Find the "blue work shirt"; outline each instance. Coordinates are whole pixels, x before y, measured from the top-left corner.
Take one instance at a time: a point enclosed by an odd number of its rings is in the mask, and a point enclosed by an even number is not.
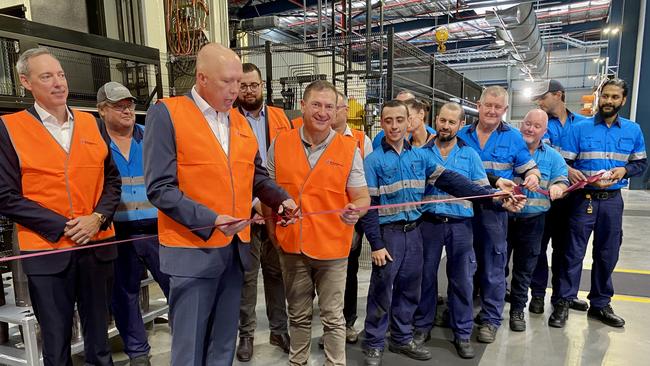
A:
[[[520,132],[502,121],[490,136],[482,149],[476,131],[477,123],[466,126],[458,133],[458,137],[462,139],[465,143],[476,151],[482,160],[486,173],[512,180],[515,174],[520,175],[535,167],[535,162],[529,152],[526,144],[522,137]]]
[[[265,106],[263,106],[258,117],[256,119],[251,113],[240,108],[240,111],[248,121],[256,137],[258,144],[259,153],[262,160],[262,164],[266,167],[267,155],[267,141],[266,132],[267,134],[266,125],[266,110]]]
[[[486,187],[490,186],[487,176],[480,158],[474,150],[459,139],[446,158],[442,157],[439,149],[435,143],[436,137],[422,148],[430,152],[434,162],[448,170],[454,171],[466,177],[474,183]],[[422,211],[441,216],[457,218],[466,218],[473,217],[473,206],[471,201],[467,200],[446,203],[428,204],[422,206]],[[452,196],[431,184],[427,184],[425,190],[424,200],[436,200],[452,198]]]
[[[557,117],[549,115],[547,131],[541,141],[547,144],[557,151],[561,151],[562,141],[568,134],[573,125],[587,118],[579,114],[575,114],[567,109],[567,117],[564,126]]]
[[[157,220],[158,211],[148,200],[144,181],[143,162],[143,147],[144,127],[136,124],[134,127],[133,136],[130,147],[128,160],[124,157],[115,143],[111,141],[110,145],[112,152],[113,159],[120,173],[122,184],[122,188],[120,202],[114,216],[114,222],[131,222],[145,220],[152,220],[152,223]]]
[[[600,115],[596,113],[594,117],[586,119],[574,125],[567,137],[563,142],[562,155],[573,168],[580,170],[586,177],[591,176],[602,170],[609,170],[619,167],[625,167],[628,172],[623,179],[605,190],[616,190],[627,186],[629,177],[641,175],[647,166],[647,156],[643,134],[640,127],[637,123],[618,116],[610,128]],[[591,190],[601,189],[588,184],[584,189]]]
[[[541,143],[533,156],[542,177],[539,185],[541,189],[548,190],[551,185],[559,183],[563,183],[569,186],[568,173],[568,168],[561,154],[547,144]],[[550,198],[540,193],[531,191],[524,189],[527,199],[525,207],[519,213],[510,213],[511,216],[523,217],[528,216],[534,216],[545,212],[550,209]],[[523,182],[523,178],[518,177],[514,180],[518,185]]]
[[[384,131],[382,129],[374,138],[372,142],[373,151],[374,150],[378,149],[381,145],[382,141],[382,139],[385,135]],[[431,126],[425,125],[426,130],[432,134],[436,134],[436,131]]]
[[[400,155],[395,151],[393,147],[382,139],[381,147],[373,151],[364,161],[364,167],[367,185],[372,200],[382,205],[422,201],[427,178],[433,181],[445,170],[435,163],[423,149],[413,148],[406,140]],[[378,210],[379,221],[380,225],[402,221],[411,222],[420,218],[421,212],[416,205],[393,208],[382,208]]]

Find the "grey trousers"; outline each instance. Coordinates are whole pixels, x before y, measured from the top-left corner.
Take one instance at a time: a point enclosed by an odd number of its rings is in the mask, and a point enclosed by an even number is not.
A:
[[[253,260],[253,269],[245,272],[241,298],[239,324],[239,337],[253,337],[256,326],[256,313],[258,273],[261,264],[264,284],[264,291],[266,303],[266,314],[269,321],[269,328],[272,334],[280,334],[287,333],[287,324],[288,320],[286,308],[286,299],[278,251],[271,243],[264,225],[252,224],[251,229],[251,252]]]

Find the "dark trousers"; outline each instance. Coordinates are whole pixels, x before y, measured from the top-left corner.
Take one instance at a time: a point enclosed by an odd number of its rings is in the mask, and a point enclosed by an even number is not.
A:
[[[417,227],[413,230],[406,232],[384,225],[381,230],[385,248],[394,260],[381,267],[373,264],[370,282],[365,323],[365,334],[364,347],[384,349],[385,335],[388,328],[390,312],[390,332],[392,340],[397,344],[406,344],[412,340],[412,330],[413,316],[419,302],[422,276],[423,259],[422,238],[421,232]]]
[[[531,288],[531,295],[535,297],[545,297],[549,276],[549,264],[546,254],[549,242],[551,240],[552,250],[552,255],[551,272],[552,270],[551,285],[553,290],[551,298],[551,303],[556,303],[558,299],[558,283],[559,279],[558,274],[562,272],[565,261],[565,252],[568,245],[569,237],[569,220],[571,208],[568,199],[562,199],[551,202],[551,208],[546,214],[544,229],[540,251],[535,269],[532,276],[530,288]]]
[[[424,260],[421,293],[421,299],[414,316],[414,328],[419,331],[428,332],[432,329],[435,321],[437,305],[438,283],[437,274],[444,245],[447,257],[446,271],[448,279],[448,301],[450,316],[450,325],[457,339],[467,340],[471,336],[473,324],[473,301],[472,297],[473,287],[472,279],[477,267],[472,241],[473,236],[471,219],[442,219],[425,218],[420,227],[423,239],[423,254]]]
[[[114,282],[112,301],[112,309],[116,325],[124,344],[124,352],[131,358],[147,355],[150,349],[140,309],[139,296],[143,275],[148,268],[154,279],[159,285],[167,299],[169,295],[169,276],[160,271],[159,244],[157,237],[141,239],[151,234],[140,234],[130,235],[118,232],[118,239],[136,239],[131,243],[118,244],[118,256],[115,261]]]
[[[33,309],[40,326],[43,343],[44,366],[72,366],[71,353],[71,341],[74,309],[77,302],[84,342],[85,365],[113,365],[107,336],[108,310],[110,298],[110,288],[109,283],[113,274],[113,261],[104,262],[97,259],[93,249],[73,251],[68,267],[60,273],[49,275],[28,275],[29,289]]]
[[[244,279],[239,316],[239,337],[253,337],[256,326],[256,315],[255,311],[257,300],[257,285],[259,269],[261,264],[264,284],[264,292],[266,304],[266,314],[269,321],[269,328],[272,334],[286,334],[288,320],[286,308],[286,299],[278,251],[271,242],[266,229],[264,225],[252,224],[251,229],[251,247],[252,269],[244,273]]]
[[[614,197],[606,200],[591,199],[593,213],[586,213],[590,202],[585,196],[585,191],[580,191],[570,197],[573,209],[570,219],[570,240],[566,255],[566,269],[560,278],[559,285],[559,298],[568,300],[576,298],[578,293],[583,262],[589,238],[593,231],[593,261],[591,273],[591,288],[588,297],[591,307],[599,309],[608,305],[614,292],[611,276],[618,260],[620,247],[622,243],[622,219],[624,204],[620,193]]]
[[[237,315],[239,310],[243,277],[243,270],[238,251],[238,241],[234,240],[226,247],[222,248],[221,255],[225,264],[216,278],[185,277],[172,275],[170,279],[170,315],[173,328],[171,351],[171,366],[219,366],[232,365],[234,357],[238,320]]]
[[[474,240],[473,244],[477,260],[478,268],[476,275],[475,282],[479,289],[481,302],[481,310],[478,315],[479,319],[482,323],[489,323],[499,327],[502,320],[501,316],[505,302],[505,269],[507,257],[507,246],[506,242],[507,226],[507,213],[489,206],[476,204],[475,209],[475,215],[473,219],[473,226]]]
[[[508,251],[513,257],[513,265],[511,285],[511,301],[510,311],[523,311],[528,300],[528,289],[530,285],[532,274],[538,261],[537,260],[540,252],[542,237],[544,230],[545,214],[542,213],[531,217],[510,217],[508,224],[508,233],[507,237]]]
[[[358,280],[359,260],[361,254],[363,233],[357,225],[353,236],[351,250],[348,258],[344,300],[344,307],[343,311],[347,327],[353,327],[356,321],[357,317]]]

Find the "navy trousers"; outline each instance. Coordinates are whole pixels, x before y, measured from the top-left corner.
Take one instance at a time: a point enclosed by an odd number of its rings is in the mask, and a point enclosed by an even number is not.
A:
[[[566,255],[566,269],[560,278],[559,287],[559,298],[568,300],[576,298],[578,293],[583,262],[589,238],[593,231],[593,261],[591,273],[591,288],[588,297],[591,307],[599,309],[608,305],[614,293],[613,285],[611,276],[619,258],[619,252],[622,241],[622,219],[624,204],[620,192],[610,199],[599,200],[592,197],[591,204],[593,210],[592,214],[587,212],[590,200],[586,197],[587,190],[576,192],[570,197],[573,209],[570,219],[570,240]]]
[[[433,327],[436,315],[438,287],[438,280],[437,276],[443,247],[445,247],[447,258],[446,271],[448,279],[448,302],[451,328],[456,339],[467,340],[471,337],[473,322],[473,284],[472,279],[477,269],[476,258],[472,244],[473,236],[471,218],[461,219],[425,217],[420,227],[423,239],[423,254],[424,260],[421,293],[421,299],[414,316],[414,326],[416,331],[429,332]]]
[[[546,254],[549,242],[550,240],[552,245],[551,280],[552,291],[551,301],[554,305],[558,299],[558,287],[559,279],[558,274],[562,272],[565,265],[565,252],[568,245],[569,237],[569,220],[571,209],[568,198],[552,201],[550,210],[546,214],[544,229],[540,251],[535,269],[532,276],[530,287],[532,296],[537,297],[545,297],[547,287],[549,278],[549,264]]]
[[[43,346],[42,351],[45,366],[72,366],[71,349],[73,314],[76,302],[78,308],[84,341],[84,349],[85,365],[106,366],[113,365],[107,334],[108,314],[111,287],[109,283],[113,274],[113,261],[101,261],[96,258],[93,248],[73,252],[69,265],[61,273],[46,275],[28,275],[28,284],[34,312],[40,325]]]
[[[352,244],[347,264],[347,272],[344,299],[344,307],[343,311],[347,327],[353,327],[356,321],[357,317],[358,282],[359,258],[361,254],[363,233],[360,228],[360,224],[356,224],[352,242]]]
[[[513,265],[511,285],[510,304],[510,311],[523,311],[528,300],[528,289],[530,285],[532,274],[537,264],[540,253],[545,220],[545,212],[531,217],[509,217],[507,241],[509,254],[511,251],[513,258]]]
[[[226,247],[219,249],[225,266],[219,267],[220,271],[217,277],[187,277],[172,275],[170,279],[170,316],[173,327],[173,333],[171,351],[171,366],[229,366],[233,363],[238,326],[238,317],[243,279],[243,270],[238,251],[238,240],[234,240],[231,244]]]
[[[412,331],[413,316],[420,299],[423,260],[422,237],[419,228],[407,232],[383,224],[381,231],[385,247],[394,260],[381,267],[373,264],[371,275],[366,314],[364,348],[372,348],[383,349],[385,344],[385,335],[388,328],[390,312],[390,333],[393,342],[397,344],[406,344],[412,340]]]
[[[162,290],[166,298],[169,298],[169,276],[160,271],[159,248],[158,238],[144,238],[152,234],[131,234],[117,231],[119,240],[134,239],[132,243],[118,244],[118,256],[115,262],[113,295],[112,300],[112,309],[116,325],[124,344],[124,352],[131,358],[147,355],[150,349],[140,309],[139,296],[144,271],[148,269]]]
[[[480,293],[481,309],[478,315],[480,322],[500,326],[502,319],[501,315],[505,304],[504,300],[506,291],[505,280],[505,269],[507,257],[507,247],[506,240],[508,217],[507,213],[490,205],[474,204],[475,215],[473,219],[474,247],[478,266],[476,282]]]

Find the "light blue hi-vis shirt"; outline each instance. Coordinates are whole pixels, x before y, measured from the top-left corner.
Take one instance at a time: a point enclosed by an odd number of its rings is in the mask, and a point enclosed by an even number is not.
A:
[[[465,143],[476,151],[482,160],[486,173],[512,180],[515,174],[520,175],[535,167],[535,162],[529,152],[526,144],[519,131],[505,123],[501,122],[497,128],[490,135],[483,148],[481,148],[476,130],[477,123],[465,127],[458,133],[458,137],[462,139]]]
[[[456,144],[452,149],[447,157],[443,158],[438,147],[435,144],[435,138],[424,146],[423,149],[429,152],[434,162],[443,167],[463,175],[476,184],[481,186],[488,187],[490,186],[486,173],[479,155],[470,147],[465,144],[462,140],[458,139]],[[456,218],[466,218],[473,217],[473,206],[471,201],[466,200],[444,203],[422,205],[422,211],[441,216]],[[426,184],[424,200],[433,200],[448,199],[454,197],[437,188],[432,184]]]
[[[561,151],[562,143],[563,139],[567,136],[572,127],[577,123],[587,118],[583,116],[567,110],[567,119],[565,122],[564,127],[557,117],[549,115],[547,131],[541,141],[550,145],[554,149],[559,152]]]
[[[432,184],[444,172],[444,168],[438,165],[431,159],[429,154],[420,148],[414,148],[405,140],[401,154],[397,153],[390,145],[383,140],[379,149],[374,150],[364,161],[365,174],[368,188],[371,198],[379,198],[379,204],[383,205],[422,201],[427,180]],[[422,215],[417,205],[392,208],[382,208],[378,210],[379,221],[380,225],[402,221],[415,221]]]
[[[594,117],[583,120],[574,126],[562,145],[562,156],[568,161],[573,161],[573,168],[580,170],[587,177],[591,176],[602,170],[609,170],[619,167],[626,167],[627,164],[647,159],[644,137],[640,127],[637,123],[618,116],[610,128],[598,113]],[[628,182],[627,178],[605,189],[610,190],[617,190],[627,186]],[[584,189],[591,190],[596,190],[600,188],[588,185]],[[633,176],[643,172],[631,172],[628,168],[628,175]]]
[[[548,190],[551,185],[559,183],[563,183],[569,186],[568,173],[568,168],[561,154],[547,144],[541,143],[533,156],[539,170],[540,170],[542,178],[539,185],[541,189]],[[510,213],[510,215],[519,217],[530,216],[534,216],[545,212],[550,209],[550,198],[540,193],[531,191],[524,189],[527,199],[525,207],[518,213]],[[514,182],[520,184],[524,181],[521,177],[516,177]]]
[[[133,136],[130,148],[128,160],[124,157],[115,143],[111,141],[111,147],[113,159],[120,173],[122,182],[121,197],[120,202],[114,216],[114,222],[129,222],[143,220],[156,220],[158,211],[149,201],[146,194],[146,189],[144,181],[143,162],[143,147],[144,127],[136,124],[134,128]]]

